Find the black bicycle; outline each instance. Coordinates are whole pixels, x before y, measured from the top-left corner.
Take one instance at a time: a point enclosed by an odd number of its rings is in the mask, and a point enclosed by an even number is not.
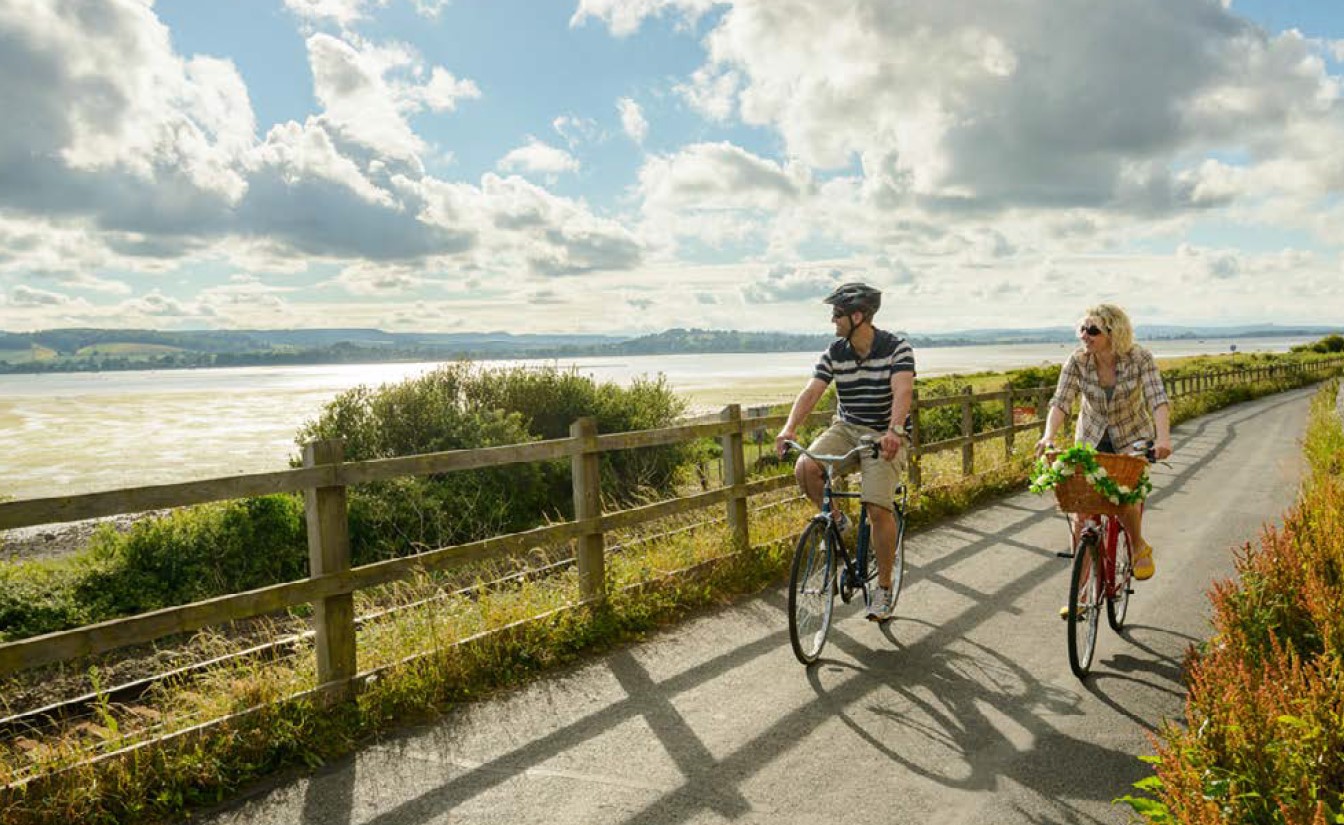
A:
[[[796,657],[804,664],[815,663],[825,645],[833,614],[835,594],[839,594],[843,603],[849,603],[856,592],[863,592],[865,605],[869,598],[869,587],[879,575],[876,554],[872,550],[866,508],[860,506],[856,546],[853,557],[832,515],[834,498],[859,499],[861,494],[833,490],[836,468],[867,451],[878,456],[879,446],[876,441],[866,441],[842,456],[814,455],[797,442],[785,441],[787,446],[809,457],[823,467],[825,474],[822,509],[808,524],[797,544],[791,568],[788,598],[790,640]],[[904,574],[903,541],[906,523],[907,487],[903,484],[896,489],[893,506],[896,523],[896,547],[892,573],[892,603],[899,597]]]

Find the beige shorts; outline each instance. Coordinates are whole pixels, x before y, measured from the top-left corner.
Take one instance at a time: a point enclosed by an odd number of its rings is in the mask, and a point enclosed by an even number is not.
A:
[[[858,468],[861,472],[861,501],[891,510],[896,489],[907,462],[909,446],[905,439],[901,439],[901,446],[896,456],[890,461],[873,457],[867,452],[838,466],[837,472],[848,473]],[[860,437],[867,435],[879,441],[885,432],[835,419],[831,426],[815,439],[808,449],[812,454],[827,455],[843,455],[858,445]]]

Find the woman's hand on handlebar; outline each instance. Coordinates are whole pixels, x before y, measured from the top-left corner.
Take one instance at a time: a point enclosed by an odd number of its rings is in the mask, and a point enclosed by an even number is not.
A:
[[[1160,461],[1165,459],[1172,455],[1173,451],[1169,436],[1168,438],[1161,438],[1157,439],[1153,447],[1153,453],[1156,459]]]
[[[1054,450],[1053,437],[1043,437],[1035,443],[1035,456],[1039,458],[1046,453]]]

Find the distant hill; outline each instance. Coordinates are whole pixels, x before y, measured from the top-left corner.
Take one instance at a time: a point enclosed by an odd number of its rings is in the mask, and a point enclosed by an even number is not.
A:
[[[72,328],[25,333],[0,332],[0,372],[43,372],[189,368],[263,365],[476,359],[545,358],[665,354],[818,351],[834,340],[831,335],[676,328],[644,336],[562,334],[462,333],[390,333],[375,329],[235,330],[175,331]],[[1075,334],[1069,327],[1033,329],[997,329],[906,335],[916,347],[1073,341]],[[1222,337],[1323,336],[1339,328],[1317,326],[1283,327],[1270,324],[1232,327],[1144,326],[1137,331],[1143,340]]]

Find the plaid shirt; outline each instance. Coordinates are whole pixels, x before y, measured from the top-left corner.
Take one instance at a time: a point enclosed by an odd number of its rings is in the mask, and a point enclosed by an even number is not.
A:
[[[1063,368],[1051,404],[1069,413],[1075,399],[1081,392],[1081,406],[1075,432],[1075,442],[1097,445],[1109,431],[1112,443],[1118,450],[1139,440],[1156,438],[1151,412],[1169,402],[1155,360],[1149,351],[1136,346],[1127,354],[1116,358],[1116,382],[1113,396],[1108,399],[1099,379],[1094,358],[1081,348],[1072,353]]]

